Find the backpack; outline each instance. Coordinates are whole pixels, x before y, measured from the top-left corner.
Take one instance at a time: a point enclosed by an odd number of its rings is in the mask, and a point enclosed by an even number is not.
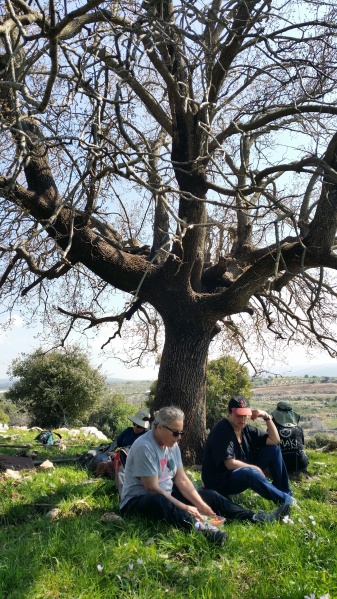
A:
[[[93,449],[87,451],[78,457],[77,461],[77,465],[88,469],[89,471],[94,472],[96,471],[99,464],[103,462],[107,462],[110,461],[110,456],[107,454],[113,451],[113,443],[110,442],[106,443],[102,443],[97,447]]]
[[[34,440],[41,442],[44,445],[50,445],[59,444],[59,440],[55,441],[53,435],[57,435],[61,440],[62,436],[58,433],[51,433],[53,432],[49,430],[47,431],[42,431],[36,436]]]
[[[123,447],[118,450],[113,460],[114,472],[115,482],[115,486],[121,498],[124,481],[125,475],[125,467],[128,454],[130,448],[129,446]]]
[[[303,429],[298,425],[293,425],[289,424],[281,425],[275,423],[280,437],[280,447],[285,465],[289,474],[303,470],[306,470],[309,462],[308,457],[304,450],[304,440]]]
[[[104,443],[99,446],[82,454],[77,460],[77,465],[86,468],[97,476],[101,476],[114,479],[116,488],[120,496],[121,496],[124,481],[126,461],[130,446],[119,448],[115,448],[114,443],[104,444]],[[112,459],[108,454],[112,452],[113,450],[116,454]]]
[[[275,422],[280,438],[280,448],[283,454],[291,452],[303,450],[304,448],[304,442],[303,429],[298,425],[280,425]]]

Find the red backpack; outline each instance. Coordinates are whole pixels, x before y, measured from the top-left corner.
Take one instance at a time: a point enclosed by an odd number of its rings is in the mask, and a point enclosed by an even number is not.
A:
[[[122,491],[125,475],[125,466],[127,457],[130,447],[128,446],[124,447],[118,449],[116,454],[113,460],[114,473],[115,481],[116,488],[121,498]]]

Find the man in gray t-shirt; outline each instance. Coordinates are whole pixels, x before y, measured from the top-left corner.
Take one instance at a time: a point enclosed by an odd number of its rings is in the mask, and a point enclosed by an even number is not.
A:
[[[222,544],[226,537],[226,533],[204,521],[204,516],[214,518],[220,516],[230,519],[248,520],[254,522],[262,522],[280,519],[284,514],[284,505],[269,514],[260,511],[256,514],[236,504],[212,490],[197,490],[184,471],[179,447],[177,442],[183,433],[184,413],[178,408],[171,406],[156,412],[152,429],[135,441],[129,451],[125,469],[125,474],[120,507],[123,516],[132,514],[141,515],[152,520],[163,520],[180,528],[190,530],[194,528],[206,534],[211,541]]]
[[[173,485],[173,480],[177,473],[177,469],[183,467],[179,446],[176,442],[172,447],[161,447],[154,438],[153,429],[144,434],[134,443],[135,449],[130,448],[125,470],[125,476],[122,493],[121,508],[123,508],[131,498],[148,494],[140,478],[158,476],[158,483],[161,489],[170,494],[172,493]]]

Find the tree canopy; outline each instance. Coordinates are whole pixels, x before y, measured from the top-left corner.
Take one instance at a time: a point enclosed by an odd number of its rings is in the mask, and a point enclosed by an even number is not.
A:
[[[106,1],[6,0],[0,11],[0,131],[1,263],[0,286],[3,310],[11,311],[18,302],[35,313],[43,311],[43,324],[52,326],[62,345],[71,339],[71,331],[110,324],[106,343],[112,345],[115,336],[125,334],[130,319],[143,338],[131,347],[139,349],[138,360],[149,350],[159,350],[161,324],[165,332],[156,397],[156,408],[173,401],[185,409],[187,430],[183,441],[193,459],[202,449],[205,436],[205,394],[207,355],[212,341],[224,333],[223,353],[237,349],[247,362],[254,363],[254,344],[282,340],[320,346],[335,357],[336,269],[337,186],[336,157],[336,5],[333,1],[213,0],[208,2],[185,0]],[[124,310],[111,293],[116,289],[128,294]]]
[[[75,421],[84,417],[86,413],[101,397],[105,390],[105,380],[98,370],[90,366],[88,359],[77,347],[66,353],[55,350],[47,354],[39,350],[30,355],[14,360],[11,369],[11,375],[18,378],[6,393],[5,398],[28,411],[31,418],[31,424],[43,427],[57,427],[71,424]]]

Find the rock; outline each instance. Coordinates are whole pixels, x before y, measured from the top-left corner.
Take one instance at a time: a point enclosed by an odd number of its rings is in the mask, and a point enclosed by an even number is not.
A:
[[[9,469],[8,468],[5,472],[4,477],[12,479],[17,480],[21,479],[22,475],[17,471]]]
[[[54,520],[58,519],[61,514],[61,510],[58,508],[53,508],[53,509],[47,512],[46,514],[46,518],[51,519],[49,520]]]
[[[54,469],[54,464],[49,460],[45,460],[43,463],[38,466],[41,470],[45,470]]]
[[[86,436],[91,435],[96,437],[99,439],[104,440],[108,440],[107,436],[105,435],[95,427],[81,427],[80,429],[83,433]]]
[[[123,522],[123,518],[113,512],[109,513],[104,513],[101,518],[101,520],[106,522],[111,521],[119,523],[121,523]]]

